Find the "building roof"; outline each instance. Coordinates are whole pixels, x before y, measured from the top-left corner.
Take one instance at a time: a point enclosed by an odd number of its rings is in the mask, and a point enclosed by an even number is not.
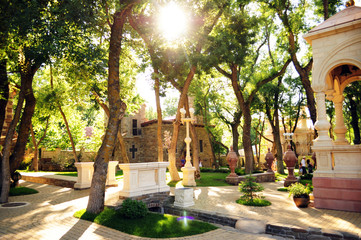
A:
[[[346,31],[350,29],[357,28],[355,27],[361,25],[361,7],[355,6],[351,6],[339,12],[325,21],[308,32],[304,37],[310,44],[313,39],[315,39],[333,34]]]

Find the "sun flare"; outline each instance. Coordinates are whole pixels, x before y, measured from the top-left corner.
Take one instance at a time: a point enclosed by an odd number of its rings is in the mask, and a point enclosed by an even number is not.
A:
[[[159,22],[159,28],[163,36],[169,41],[174,41],[179,39],[186,33],[187,27],[187,22],[186,15],[183,10],[183,9],[179,7],[179,6],[172,2],[165,6],[160,9]]]

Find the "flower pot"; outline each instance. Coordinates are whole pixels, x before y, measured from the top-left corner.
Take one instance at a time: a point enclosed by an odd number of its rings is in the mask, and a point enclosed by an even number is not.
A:
[[[295,203],[295,205],[299,208],[304,208],[308,207],[308,205],[310,202],[310,197],[307,195],[302,195],[304,196],[297,197],[293,197],[293,199]]]

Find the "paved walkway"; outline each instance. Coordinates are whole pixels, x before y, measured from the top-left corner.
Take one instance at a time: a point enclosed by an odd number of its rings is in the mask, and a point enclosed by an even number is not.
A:
[[[9,202],[29,202],[26,206],[15,208],[0,208],[0,239],[88,239],[147,239],[133,236],[86,221],[71,217],[76,210],[87,208],[89,190],[75,191],[73,189],[22,181],[21,185],[32,188],[37,189],[40,193],[26,196],[9,197]],[[224,187],[195,187],[195,206],[190,208],[205,210],[234,216],[260,220],[277,225],[290,225],[308,229],[309,226],[345,231],[355,234],[361,233],[361,214],[348,212],[316,209],[312,207],[301,209],[295,207],[292,200],[287,197],[287,193],[275,191],[282,183],[265,183],[264,196],[272,202],[271,206],[264,208],[250,207],[239,205],[234,202],[240,195],[236,186]],[[264,234],[255,234],[237,231],[232,228],[223,227],[204,234],[175,239],[202,239],[206,240],[219,239],[282,239],[282,238]],[[108,203],[114,201],[117,195],[118,187],[107,188],[106,199]]]

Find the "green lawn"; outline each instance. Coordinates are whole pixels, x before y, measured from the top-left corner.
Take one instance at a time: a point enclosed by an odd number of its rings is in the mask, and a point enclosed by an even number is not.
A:
[[[70,176],[77,177],[77,172],[58,172],[54,175],[57,175]],[[124,171],[120,170],[116,172],[116,180],[119,180],[123,178],[123,172]]]
[[[144,218],[136,219],[127,219],[122,217],[113,209],[106,208],[103,212],[97,215],[88,213],[83,210],[79,211],[74,214],[75,217],[94,222],[129,234],[143,237],[156,238],[168,238],[181,237],[199,234],[217,229],[217,227],[208,223],[193,220],[181,221],[176,220],[179,217],[166,214],[148,213]]]
[[[197,180],[196,181],[197,187],[202,187],[221,186],[232,186],[232,185],[227,183],[225,180],[229,173],[213,172],[201,172],[201,179]],[[168,186],[173,187],[182,187],[182,180],[178,181],[170,181],[170,176],[171,175],[167,174],[167,182]],[[179,172],[181,178],[183,177],[182,172]]]
[[[200,187],[219,186],[233,186],[230,184],[228,184],[225,180],[229,173],[215,173],[205,172],[201,172],[201,179],[197,180],[196,181],[197,186]]]

